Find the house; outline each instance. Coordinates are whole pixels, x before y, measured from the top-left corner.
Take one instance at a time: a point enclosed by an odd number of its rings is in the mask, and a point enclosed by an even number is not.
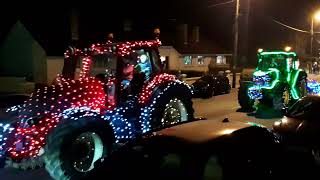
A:
[[[64,57],[62,56],[47,56],[46,51],[25,27],[20,21],[17,21],[12,27],[0,45],[0,83],[6,85],[0,87],[0,93],[31,93],[35,89],[36,85],[41,84],[51,84],[51,83],[57,74],[61,74],[63,65]]]
[[[161,46],[159,49],[160,55],[162,60],[165,60],[166,65],[168,70],[185,71],[197,71],[206,72],[208,71],[208,67],[210,63],[214,65],[215,67],[223,69],[227,69],[230,67],[230,63],[232,56],[232,54],[222,53],[221,54],[212,52],[213,53],[180,53],[172,46]]]
[[[214,42],[207,39],[204,34],[200,34],[200,30],[199,26],[193,26],[190,34],[189,29],[187,24],[182,24],[177,26],[176,39],[175,43],[171,45],[165,45],[159,48],[161,59],[166,62],[167,69],[174,71],[191,71],[206,72],[209,70],[208,67],[209,65],[214,68],[227,70],[230,66],[230,63],[232,58],[232,54],[225,50],[217,46]],[[163,43],[166,44],[166,42]]]

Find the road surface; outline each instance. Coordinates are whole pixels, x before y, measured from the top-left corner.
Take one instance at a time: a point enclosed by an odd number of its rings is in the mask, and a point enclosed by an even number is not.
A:
[[[216,120],[221,121],[227,117],[231,121],[241,121],[246,123],[251,122],[258,123],[268,127],[272,127],[273,122],[277,119],[256,119],[255,117],[249,116],[245,113],[241,112],[237,112],[239,106],[237,100],[237,93],[235,89],[233,89],[230,94],[216,96],[212,98],[208,99],[194,99],[193,104],[195,111],[195,116],[200,116],[208,118],[208,120]],[[1,180],[32,180],[36,179],[47,180],[51,180],[51,179],[44,169],[31,170],[27,171],[22,171],[14,169],[10,169],[0,169],[0,174]]]

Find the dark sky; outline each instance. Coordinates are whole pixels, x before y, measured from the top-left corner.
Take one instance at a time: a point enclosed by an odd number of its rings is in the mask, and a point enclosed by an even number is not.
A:
[[[141,36],[148,36],[153,27],[160,26],[163,34],[173,30],[169,28],[171,22],[182,23],[187,23],[191,25],[199,25],[201,33],[209,39],[226,49],[232,49],[232,32],[234,12],[234,5],[230,4],[208,9],[208,5],[229,1],[227,0],[164,0],[152,1],[140,0],[132,1],[118,0],[113,2],[106,1],[106,4],[90,2],[83,4],[78,4],[77,11],[78,9],[80,20],[80,38],[85,42],[89,43],[99,41],[103,41],[107,33],[111,31],[116,32],[120,30],[124,19],[131,19],[134,23],[134,27]],[[273,18],[303,29],[309,29],[309,18],[311,12],[320,7],[320,0],[251,0],[250,24],[249,32],[250,36],[249,41],[251,44],[252,48],[263,46],[273,46],[279,42],[286,42],[289,38],[290,31],[275,24],[270,20]],[[46,5],[42,8],[36,7],[31,8],[25,7],[21,8],[1,6],[0,13],[1,26],[0,27],[0,41],[4,38],[7,32],[17,19],[20,19],[32,33],[49,52],[49,54],[60,54],[70,41],[69,15],[72,5],[67,6],[60,4]],[[317,27],[320,32],[320,26]]]

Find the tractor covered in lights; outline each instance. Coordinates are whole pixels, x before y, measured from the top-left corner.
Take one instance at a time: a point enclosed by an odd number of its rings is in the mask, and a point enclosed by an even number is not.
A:
[[[65,62],[62,75],[59,75],[53,85],[41,88],[34,92],[22,106],[9,108],[8,111],[16,113],[19,120],[15,124],[5,125],[0,124],[0,156],[8,156],[12,161],[20,163],[44,155],[49,163],[55,162],[57,159],[50,159],[59,149],[49,149],[54,145],[48,146],[51,136],[62,134],[60,130],[56,133],[59,128],[66,129],[65,124],[79,121],[78,125],[81,130],[87,127],[80,127],[86,123],[84,119],[103,120],[107,132],[109,125],[112,132],[108,133],[108,137],[102,137],[102,139],[107,138],[115,143],[124,142],[150,130],[166,125],[158,116],[165,113],[159,112],[166,108],[166,103],[175,103],[179,106],[183,103],[180,109],[186,114],[179,114],[185,117],[180,119],[184,121],[193,120],[193,113],[191,97],[193,92],[187,84],[180,81],[173,75],[163,73],[158,48],[161,43],[158,39],[154,41],[139,41],[119,43],[94,44],[90,48],[83,51],[75,48],[65,53]],[[69,172],[46,164],[48,171],[53,178],[62,178],[67,177]],[[102,59],[108,67],[102,70],[103,75],[91,73],[100,70],[94,68],[95,56],[97,61]],[[77,61],[82,63],[79,76],[76,73]],[[178,119],[168,124],[178,123]],[[62,173],[66,176],[55,176]],[[57,137],[60,139],[65,137]]]
[[[301,69],[299,69],[299,61],[295,52],[281,52],[283,51],[266,52],[262,51],[258,53],[258,65],[255,72],[253,74],[251,82],[247,84],[247,96],[250,98],[242,106],[248,107],[252,107],[254,104],[254,100],[259,100],[259,103],[263,103],[268,106],[273,108],[280,112],[283,107],[284,109],[283,105],[288,106],[299,99],[307,94],[307,74]],[[239,88],[244,90],[243,94],[245,94],[246,88]],[[246,96],[240,96],[243,98]],[[242,102],[246,100],[240,101]]]

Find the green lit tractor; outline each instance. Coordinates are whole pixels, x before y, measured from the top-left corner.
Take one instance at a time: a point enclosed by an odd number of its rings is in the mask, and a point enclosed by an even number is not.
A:
[[[278,52],[259,52],[258,57],[258,65],[255,71],[244,78],[240,79],[240,87],[238,93],[238,99],[242,109],[248,111],[253,111],[256,104],[259,110],[260,107],[267,107],[279,112],[286,108],[299,99],[307,95],[307,76],[306,72],[299,68],[299,61],[295,52]],[[240,76],[245,77],[245,75]]]

